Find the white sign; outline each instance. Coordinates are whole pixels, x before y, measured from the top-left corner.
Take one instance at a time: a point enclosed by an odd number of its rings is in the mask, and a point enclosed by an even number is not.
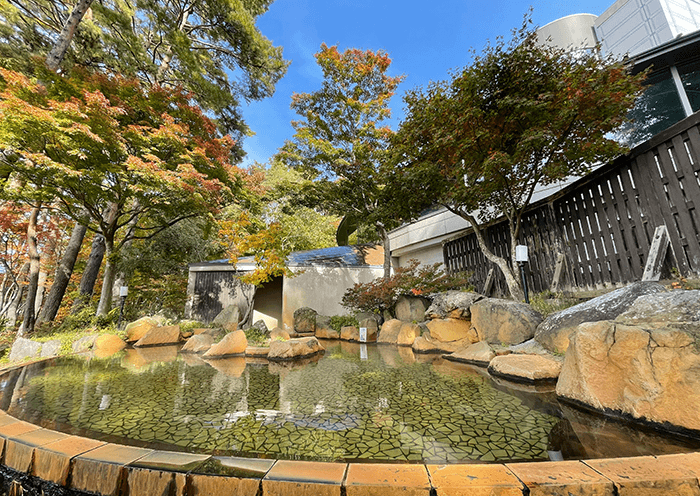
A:
[[[367,341],[367,328],[365,327],[360,327],[359,330],[359,341],[363,343]]]

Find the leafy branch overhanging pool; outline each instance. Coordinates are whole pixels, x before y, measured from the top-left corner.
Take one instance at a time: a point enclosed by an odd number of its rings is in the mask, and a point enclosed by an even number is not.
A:
[[[558,403],[552,392],[534,392],[511,384],[498,384],[477,367],[448,362],[434,355],[415,355],[407,348],[326,341],[326,355],[300,363],[279,364],[235,358],[206,362],[193,355],[177,354],[177,348],[130,349],[109,359],[61,358],[40,362],[2,376],[0,407],[15,417],[52,429],[118,443],[182,451],[267,458],[337,461],[417,462],[430,463],[499,462],[632,456],[692,451],[700,448],[700,440],[672,437],[594,415]]]

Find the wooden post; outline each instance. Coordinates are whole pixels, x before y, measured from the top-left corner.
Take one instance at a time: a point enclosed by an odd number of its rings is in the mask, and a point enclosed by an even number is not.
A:
[[[665,225],[661,225],[656,227],[643,275],[642,281],[659,281],[663,264],[670,242],[667,229]]]

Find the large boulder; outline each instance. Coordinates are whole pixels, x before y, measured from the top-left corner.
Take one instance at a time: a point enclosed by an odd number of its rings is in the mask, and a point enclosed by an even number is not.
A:
[[[136,342],[146,335],[147,332],[154,328],[159,326],[160,322],[154,317],[143,317],[130,323],[125,327],[126,335],[126,340],[128,343],[132,343]]]
[[[428,299],[418,296],[411,296],[405,295],[399,297],[394,309],[395,313],[397,319],[406,322],[418,323],[426,320],[425,313],[430,304]]]
[[[645,295],[640,297],[624,312],[615,319],[620,322],[646,324],[651,323],[700,322],[700,290],[681,291],[677,290],[660,294]]]
[[[469,345],[451,354],[443,356],[444,358],[453,361],[486,367],[496,356],[495,352],[486,341],[480,341],[480,342]]]
[[[267,356],[268,360],[277,361],[293,360],[312,356],[325,351],[324,348],[315,337],[306,337],[302,338],[296,338],[285,341],[271,341],[270,348]]]
[[[52,357],[57,356],[61,350],[62,344],[60,340],[51,340],[43,343],[41,349],[41,358]]]
[[[307,307],[303,307],[294,311],[293,317],[294,325],[293,331],[299,334],[314,334],[316,329],[316,322],[317,312],[311,308]]]
[[[479,340],[475,330],[473,330],[469,321],[455,318],[448,318],[444,319],[435,319],[428,322],[426,324],[432,338],[437,341],[448,342],[458,341],[467,338],[472,342],[476,342]]]
[[[20,337],[15,340],[11,349],[9,357],[9,361],[17,361],[35,358],[39,357],[41,353],[42,344],[25,338]]]
[[[382,325],[377,339],[377,343],[384,344],[397,344],[398,336],[402,326],[405,323],[398,319],[391,319],[385,321]]]
[[[492,344],[503,344],[508,345],[521,343],[533,337],[538,326],[543,320],[540,314],[527,304],[509,300],[487,298],[479,301],[471,306],[471,322],[477,333],[479,341],[485,341]]]
[[[97,337],[94,343],[93,350],[96,357],[101,358],[109,357],[122,350],[126,347],[126,343],[118,336],[113,334],[104,334]]]
[[[181,338],[179,325],[174,325],[170,326],[163,326],[152,328],[140,339],[134,344],[134,347],[161,346],[168,345],[173,345],[180,342]]]
[[[185,345],[181,348],[181,352],[186,353],[203,353],[209,350],[213,344],[214,340],[210,334],[201,333],[203,334],[196,334],[189,338]]]
[[[434,339],[429,331],[415,338],[412,348],[413,352],[422,354],[433,353],[452,353],[473,343],[469,337],[460,340],[445,342]]]
[[[666,290],[663,286],[655,282],[638,282],[550,315],[539,325],[535,333],[535,339],[547,350],[561,353],[565,352],[569,344],[569,337],[579,325],[585,322],[593,322],[605,320],[613,320],[628,309],[640,296],[665,292]]]
[[[450,290],[439,294],[433,298],[432,303],[425,313],[426,317],[430,319],[443,319],[447,318],[460,319],[470,319],[470,307],[475,303],[484,297],[477,293],[454,290]]]
[[[488,368],[488,372],[493,375],[498,377],[502,377],[515,382],[533,383],[555,381],[559,377],[562,366],[561,361],[551,357],[540,355],[509,354],[505,355],[497,356],[490,361]]]
[[[339,339],[340,333],[331,327],[331,317],[323,315],[316,315],[316,326],[315,335],[317,338],[328,339]]]
[[[223,308],[220,313],[216,316],[212,322],[213,325],[232,331],[237,329],[239,324],[243,318],[243,312],[238,304],[232,304],[234,305],[229,305]]]
[[[700,330],[697,324],[673,324],[653,326],[630,325],[609,321],[581,324],[572,336],[556,390],[558,397],[604,412],[618,414],[639,420],[700,433],[700,336]]]
[[[401,327],[397,337],[397,344],[400,346],[412,346],[416,339],[421,336],[421,327],[417,324],[405,322]]]
[[[340,334],[340,340],[360,342],[360,336],[359,327],[355,326],[342,326]],[[375,325],[367,328],[367,337],[366,342],[375,342],[377,339],[377,333],[376,320]],[[367,323],[367,320],[362,321]]]
[[[248,344],[245,334],[242,330],[237,330],[227,334],[220,342],[211,346],[209,350],[205,352],[203,356],[210,359],[217,358],[224,358],[244,354]]]

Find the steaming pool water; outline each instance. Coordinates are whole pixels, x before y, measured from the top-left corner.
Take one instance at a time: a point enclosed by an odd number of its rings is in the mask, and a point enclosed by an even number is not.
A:
[[[543,390],[497,382],[477,367],[453,363],[434,355],[414,355],[409,348],[325,341],[326,353],[309,361],[280,364],[242,358],[205,361],[194,355],[179,354],[176,347],[130,349],[108,358],[66,357],[35,363],[0,376],[0,407],[13,416],[47,428],[116,443],[179,451],[266,458],[335,461],[358,461],[435,463],[500,462],[616,457],[687,452],[700,449],[700,440],[676,437],[587,413],[557,402],[551,387]]]

